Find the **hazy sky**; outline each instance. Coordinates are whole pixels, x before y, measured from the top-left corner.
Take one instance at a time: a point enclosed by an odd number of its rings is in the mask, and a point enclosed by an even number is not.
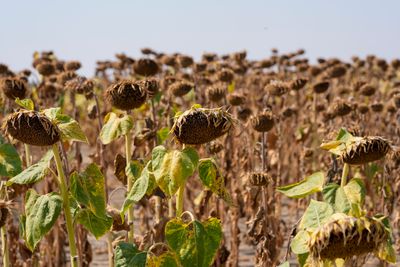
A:
[[[83,63],[83,73],[92,75],[96,60],[113,58],[115,53],[124,52],[131,56],[139,56],[141,47],[151,47],[159,51],[185,53],[198,57],[205,51],[224,53],[247,49],[249,58],[262,58],[270,54],[270,48],[275,47],[284,52],[304,48],[310,58],[335,56],[348,59],[353,55],[365,56],[372,53],[388,59],[400,58],[400,1],[368,0],[314,0],[310,1],[292,0],[258,1],[214,0],[183,1],[173,0],[146,0],[142,1],[126,0],[71,0],[67,1],[51,0],[0,0],[0,60],[17,70],[30,66],[33,50],[54,50],[59,58],[70,60],[77,59]]]

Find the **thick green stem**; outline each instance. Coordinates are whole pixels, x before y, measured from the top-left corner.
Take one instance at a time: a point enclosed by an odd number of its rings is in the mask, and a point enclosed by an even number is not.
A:
[[[9,257],[9,250],[7,240],[7,234],[6,227],[4,226],[0,228],[1,239],[2,245],[3,261],[3,265],[4,267],[8,267],[10,266]]]
[[[344,163],[343,171],[342,172],[341,183],[341,187],[344,187],[347,183],[347,178],[349,171],[349,165],[346,163]]]
[[[70,253],[71,267],[78,267],[78,261],[76,245],[75,240],[75,233],[71,214],[69,200],[68,188],[66,183],[66,179],[63,168],[59,150],[58,148],[58,144],[53,144],[53,150],[54,156],[56,163],[61,194],[63,199],[63,205],[66,224],[68,237],[69,241]]]
[[[185,185],[185,184],[184,184],[179,187],[176,197],[176,217],[180,217],[183,211],[184,191]]]
[[[24,144],[25,152],[26,165],[28,168],[31,164],[31,161],[30,148],[28,144]]]
[[[125,145],[126,159],[126,163],[127,169],[129,165],[130,167],[130,165],[132,153],[131,147],[132,149],[132,141],[131,132],[129,131],[125,136]],[[129,228],[128,237],[128,241],[132,243],[134,242],[134,211],[133,206],[129,208],[128,213],[128,222]],[[133,182],[131,178],[127,174],[127,191],[130,192],[131,188],[132,188]]]

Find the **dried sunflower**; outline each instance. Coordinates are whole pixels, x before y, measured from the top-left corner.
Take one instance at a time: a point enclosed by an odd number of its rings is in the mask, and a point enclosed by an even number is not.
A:
[[[57,126],[52,123],[46,116],[35,111],[29,111],[25,110],[23,111],[19,111],[11,114],[7,117],[2,126],[6,133],[10,135],[14,138],[22,142],[30,145],[39,146],[47,146],[52,145],[59,141],[61,135],[59,130]]]
[[[227,133],[233,124],[233,120],[230,114],[221,108],[210,109],[204,108],[193,108],[186,111],[178,117],[175,120],[172,130],[177,140],[183,144],[196,145],[207,143]]]

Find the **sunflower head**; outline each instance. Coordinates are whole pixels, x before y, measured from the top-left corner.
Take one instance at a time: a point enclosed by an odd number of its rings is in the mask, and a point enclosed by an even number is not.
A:
[[[20,141],[27,144],[37,146],[47,146],[52,145],[59,141],[61,135],[59,130],[57,126],[52,123],[46,116],[35,111],[31,111],[23,110],[25,111],[20,111],[10,114],[6,119],[3,124],[3,128],[7,134]]]
[[[356,218],[350,216],[344,215],[342,216],[331,220],[316,229],[311,235],[308,244],[310,253],[313,259],[317,260],[333,260],[339,258],[347,259],[353,256],[359,256],[364,255],[378,251],[383,243],[388,239],[389,234],[382,222],[376,219],[367,217]]]
[[[221,108],[210,109],[204,108],[193,108],[186,111],[175,119],[175,122],[172,128],[172,132],[174,133],[177,140],[183,144],[196,145],[207,143],[227,133],[233,124],[233,120],[230,114]]]
[[[129,110],[134,109],[139,107],[146,101],[147,95],[146,91],[137,83],[129,80],[124,80],[111,85],[106,91],[106,97],[113,106],[122,110]]]

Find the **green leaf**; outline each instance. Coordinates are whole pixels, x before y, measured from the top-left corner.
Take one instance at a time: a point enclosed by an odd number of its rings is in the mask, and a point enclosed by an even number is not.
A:
[[[309,255],[309,253],[303,253],[305,254],[301,254],[297,255],[299,265],[301,266],[299,267],[302,267],[306,265]]]
[[[160,144],[164,143],[164,142],[168,137],[170,131],[168,127],[164,127],[160,129],[157,132],[157,143]]]
[[[74,198],[82,205],[84,205],[88,209],[95,215],[103,219],[106,215],[106,211],[105,186],[105,179],[100,169],[96,164],[92,163],[93,164],[88,165],[84,172],[80,174],[74,172],[71,176],[71,193]]]
[[[0,143],[0,176],[5,177],[12,177],[18,174],[22,171],[22,163],[18,153],[14,146],[10,144],[6,143],[2,143],[1,145]]]
[[[307,229],[312,230],[317,228],[327,222],[332,214],[334,214],[334,211],[331,205],[327,203],[318,201],[312,199],[309,205],[305,211],[301,220],[299,224],[299,229]]]
[[[278,186],[277,191],[282,193],[291,198],[302,198],[316,192],[320,192],[323,188],[325,178],[323,172],[317,172],[307,177],[303,180],[297,183],[279,187]]]
[[[179,260],[176,255],[176,254],[172,252],[167,250],[167,251],[162,252],[162,254],[157,256],[153,254],[150,253],[148,254],[147,263],[146,267],[182,267],[182,266],[179,262]]]
[[[127,179],[131,180],[133,184],[138,178],[139,178],[143,169],[143,165],[138,161],[136,160],[132,160],[130,163],[129,168],[127,167],[125,167],[125,173],[127,177]],[[126,163],[125,164],[126,166]]]
[[[167,242],[173,251],[178,255],[183,266],[204,267],[209,267],[212,263],[219,247],[222,236],[222,230],[220,221],[215,218],[211,218],[202,223],[196,220],[192,222],[187,223],[179,219],[173,219],[168,222],[165,229],[165,235]]]
[[[234,204],[233,203],[232,199],[228,191],[225,186],[224,178],[222,177],[214,160],[210,158],[205,159],[200,159],[198,168],[200,180],[202,181],[203,185],[210,189],[214,193],[225,201],[230,205]]]
[[[351,180],[343,188],[336,184],[328,184],[323,190],[323,194],[324,200],[332,205],[335,211],[355,216],[361,215],[361,206],[364,201],[365,197],[365,187],[362,179],[355,178]]]
[[[191,148],[186,148],[181,151],[175,150],[171,151],[167,151],[163,146],[159,146],[154,148],[152,154],[152,163],[153,173],[155,177],[157,184],[166,195],[170,196],[174,195],[180,186],[184,184],[187,178],[193,174],[196,169],[199,159],[199,157],[195,149]]]
[[[291,250],[296,254],[302,254],[307,253],[309,252],[308,243],[310,236],[308,232],[304,230],[300,230],[293,239],[291,243]]]
[[[137,248],[135,244],[134,244],[122,242],[116,246],[115,251],[114,266],[117,267],[129,267],[133,266],[138,267],[146,267],[146,264],[147,252],[139,251]]]
[[[56,221],[61,212],[62,206],[62,198],[56,193],[51,193],[44,195],[39,195],[32,189],[27,191],[25,198],[25,212],[26,216],[25,229],[26,244],[29,249],[33,251],[42,238],[48,233]]]
[[[97,239],[102,236],[108,231],[109,231],[113,223],[113,219],[110,216],[106,215],[103,217],[98,217],[88,209],[83,209],[78,212],[78,213],[76,217],[77,221],[81,224],[97,238],[95,239]]]
[[[100,140],[101,140],[103,144],[108,144],[120,137],[127,134],[133,127],[133,121],[130,115],[125,115],[121,118],[116,114],[112,112],[111,112],[106,115],[105,119],[105,123],[100,133]]]
[[[48,172],[48,168],[50,161],[54,155],[52,151],[50,149],[43,157],[40,161],[35,164],[32,165],[15,176],[9,180],[7,181],[6,185],[10,186],[10,185],[14,183],[19,184],[29,184],[34,183],[41,180],[42,179],[46,176]]]
[[[25,109],[30,110],[34,110],[34,104],[32,100],[30,99],[22,99],[16,98],[14,102]]]
[[[155,184],[155,180],[154,176],[151,171],[151,161],[149,161],[145,168],[143,170],[140,177],[136,180],[132,186],[131,190],[128,193],[123,205],[121,213],[121,218],[124,219],[124,215],[131,205],[140,201],[146,194],[149,190],[149,187],[153,186],[153,188]]]
[[[290,263],[287,261],[283,263],[278,266],[279,267],[290,267]]]
[[[69,116],[61,113],[61,108],[50,108],[42,111],[53,123],[57,125],[61,133],[61,139],[64,141],[73,141],[88,142],[86,137],[81,128],[78,122]]]

